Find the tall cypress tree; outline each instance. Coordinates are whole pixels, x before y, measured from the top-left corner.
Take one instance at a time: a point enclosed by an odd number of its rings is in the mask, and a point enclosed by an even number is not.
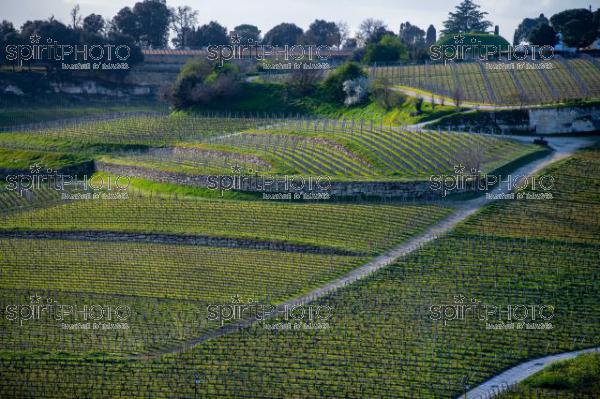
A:
[[[426,35],[426,45],[429,46],[433,45],[436,41],[437,39],[436,34],[436,30],[434,26],[432,25],[430,25],[427,30]]]

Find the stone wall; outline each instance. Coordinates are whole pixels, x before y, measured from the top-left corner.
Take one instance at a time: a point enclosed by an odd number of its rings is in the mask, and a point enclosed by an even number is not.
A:
[[[221,177],[222,186],[233,190],[253,192],[274,193],[325,194],[338,197],[355,196],[366,196],[389,197],[408,199],[441,199],[441,191],[432,189],[429,181],[400,182],[396,181],[331,181],[322,177],[304,178],[304,185],[300,179],[290,180],[287,187],[283,176],[275,177],[277,182],[268,183],[269,175],[257,178],[253,176],[244,176],[240,180],[240,175],[234,175],[237,179],[234,183],[231,177],[224,176],[190,175],[179,173],[162,171],[136,166],[120,165],[97,161],[95,165],[98,170],[118,175],[141,178],[163,183],[168,183],[199,187],[209,187],[219,191],[218,184]]]
[[[523,133],[549,135],[554,134],[595,132],[600,131],[600,106],[574,106],[570,107],[539,108],[493,111],[481,111],[451,115],[427,126],[428,128],[449,130],[499,134],[508,134]]]
[[[178,72],[162,71],[139,69],[133,68],[125,79],[126,84],[134,85],[150,93],[155,93],[159,92],[160,88],[164,86],[168,86],[174,83],[178,75]]]
[[[137,85],[121,85],[115,86],[114,84],[110,87],[100,82],[89,80],[78,83],[51,83],[51,87],[55,93],[79,94],[90,95],[98,95],[112,97],[148,96],[152,94],[153,90],[149,87],[145,87]]]
[[[536,133],[541,134],[571,133],[576,132],[587,132],[600,131],[600,106],[594,107],[577,107],[546,109],[529,109],[529,128]]]

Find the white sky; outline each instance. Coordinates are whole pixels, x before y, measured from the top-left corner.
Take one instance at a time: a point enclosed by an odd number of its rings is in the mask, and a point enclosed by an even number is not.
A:
[[[204,24],[214,19],[231,30],[234,26],[244,23],[256,24],[263,34],[274,26],[282,22],[293,22],[305,29],[314,19],[323,19],[331,21],[346,21],[354,32],[362,20],[369,17],[383,20],[391,30],[398,31],[401,22],[409,21],[425,30],[431,23],[440,31],[449,11],[453,10],[460,0],[427,0],[423,1],[407,0],[239,0],[166,0],[169,7],[188,5],[198,11],[198,24]],[[136,0],[0,0],[0,19],[7,19],[19,27],[28,19],[45,19],[53,15],[57,19],[65,23],[69,22],[69,11],[76,4],[80,4],[82,16],[93,13],[112,18],[122,7],[135,5]],[[536,17],[542,12],[548,17],[567,8],[586,8],[591,4],[595,10],[600,4],[587,0],[541,0],[537,1],[525,0],[475,0],[483,9],[489,13],[488,18],[492,23],[500,26],[500,34],[511,42],[515,28],[524,17]]]

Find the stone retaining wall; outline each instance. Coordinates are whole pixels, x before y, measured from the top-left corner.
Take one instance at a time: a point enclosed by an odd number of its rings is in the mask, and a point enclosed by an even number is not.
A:
[[[240,191],[272,193],[327,194],[340,197],[353,196],[366,196],[389,197],[408,199],[440,199],[441,191],[433,190],[429,181],[400,182],[396,181],[337,181],[330,182],[325,176],[316,176],[311,178],[305,177],[303,187],[299,176],[292,180],[291,176],[286,187],[284,176],[272,177],[278,181],[268,184],[269,175],[257,178],[253,176],[243,176],[242,180],[238,174],[233,176],[238,179],[232,184],[233,177],[223,176],[195,175],[189,175],[181,173],[163,171],[136,166],[120,165],[97,161],[95,165],[97,170],[118,175],[141,178],[163,183],[168,183],[198,187],[213,188],[219,191],[219,180],[222,180],[223,187]]]
[[[600,131],[600,106],[595,107],[575,107],[547,109],[529,109],[529,128],[536,133],[541,134],[587,132]]]
[[[554,134],[600,132],[600,106],[571,106],[573,107],[539,108],[492,111],[480,111],[473,113],[456,114],[445,117],[436,122],[427,125],[428,128],[436,129],[438,128],[450,130],[500,134],[511,134],[520,133],[548,135]]]

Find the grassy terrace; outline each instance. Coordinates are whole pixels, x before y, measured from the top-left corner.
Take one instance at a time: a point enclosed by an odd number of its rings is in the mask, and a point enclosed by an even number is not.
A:
[[[0,170],[24,170],[29,171],[30,167],[35,164],[43,165],[44,168],[48,168],[56,170],[58,169],[76,165],[85,160],[77,155],[54,152],[35,151],[23,150],[16,150],[0,148]]]
[[[104,103],[98,106],[52,106],[48,105],[44,106],[36,106],[33,113],[29,102],[27,106],[12,106],[3,108],[0,114],[0,128],[25,124],[38,123],[75,118],[89,117],[90,115],[99,116],[120,113],[147,111],[162,111],[165,107],[160,104],[156,104],[152,103],[139,105],[117,105]]]
[[[199,335],[204,331],[218,326],[218,322],[207,322],[205,315],[207,304],[228,302],[235,294],[246,300],[263,301],[267,298],[274,303],[293,297],[343,274],[365,262],[365,257],[326,255],[295,252],[124,242],[94,242],[55,240],[0,239],[0,251],[2,255],[2,279],[0,283],[0,301],[3,311],[9,304],[30,302],[28,297],[35,294],[53,298],[57,303],[79,306],[96,304],[125,305],[132,309],[132,316],[128,321],[131,328],[116,335],[114,331],[94,331],[68,339],[56,320],[26,322],[22,326],[3,317],[1,321],[0,345],[4,348],[26,349],[32,347],[40,350],[72,352],[101,351],[116,353],[147,353]]]
[[[577,200],[550,207],[539,200],[531,201],[527,212],[513,214],[513,207],[523,206],[514,200],[477,214],[457,230],[369,277],[319,301],[333,308],[328,330],[269,331],[260,325],[206,342],[192,350],[150,361],[122,361],[110,359],[5,352],[0,361],[0,392],[6,396],[42,394],[55,397],[91,396],[96,397],[193,397],[195,389],[202,397],[390,397],[405,398],[454,397],[463,392],[462,380],[468,376],[471,385],[475,385],[504,369],[528,359],[551,353],[598,345],[600,317],[600,285],[598,277],[598,234],[590,237],[589,230],[600,232],[600,225],[592,223],[584,229],[557,229],[553,219],[560,218],[566,225],[578,223],[571,216],[581,213],[589,214],[589,206],[598,202],[597,176],[600,171],[600,150],[580,152],[556,171],[555,198],[572,195],[569,182],[578,187]],[[473,317],[443,322],[432,317],[431,305],[470,303],[472,299],[491,306],[535,304],[554,306],[552,329],[488,329],[485,322]],[[488,221],[499,221],[505,218],[515,218],[515,224],[532,224],[538,231],[546,233],[544,237],[528,237],[528,229],[508,237],[502,224],[495,230]],[[531,217],[541,210],[549,214],[546,218]],[[498,324],[491,315],[487,322]],[[196,372],[201,381],[194,385]],[[484,230],[476,230],[481,225],[490,226]]]
[[[379,130],[367,125],[361,131],[359,125],[350,130],[335,130],[321,134],[308,131],[293,132],[287,135],[277,131],[249,133],[216,139],[217,143],[264,152],[297,173],[302,174],[328,174],[334,176],[387,176],[413,178],[418,177],[427,177],[432,173],[443,173],[453,171],[453,166],[461,162],[465,163],[465,153],[474,152],[482,159],[482,167],[484,171],[489,171],[509,161],[537,150],[538,147],[493,137],[462,133],[430,132],[409,132],[398,129],[387,129]]]
[[[71,291],[102,294],[129,295],[178,299],[206,300],[227,299],[236,293],[244,296],[268,294],[273,300],[278,301],[345,272],[364,261],[362,257],[332,256],[319,254],[194,246],[130,243],[11,239],[2,241],[1,248],[4,254],[3,278],[0,287],[4,289],[60,291]],[[28,258],[21,257],[22,253],[28,253]]]
[[[263,201],[211,200],[196,197],[198,189],[175,191],[179,187],[159,185],[166,197],[133,195],[127,200],[107,200],[59,202],[53,190],[36,191],[32,203],[14,192],[6,192],[1,196],[0,233],[17,230],[60,231],[66,232],[89,231],[143,233],[161,233],[191,236],[198,235],[302,244],[358,253],[352,256],[266,250],[121,241],[87,241],[55,239],[0,238],[0,308],[17,303],[29,303],[31,295],[40,295],[65,305],[104,304],[128,306],[133,312],[126,331],[101,330],[65,336],[58,322],[25,322],[22,327],[2,317],[0,324],[0,347],[27,350],[34,347],[38,350],[79,354],[94,351],[110,356],[147,353],[171,347],[217,327],[219,323],[206,321],[206,307],[210,304],[227,302],[236,295],[249,300],[277,303],[322,285],[365,263],[369,257],[418,233],[450,213],[450,208],[431,206],[271,203]],[[155,189],[156,183],[135,180],[137,187]],[[181,194],[177,199],[168,195],[174,192]]]
[[[86,159],[96,159],[110,163],[192,174],[219,174],[231,172],[231,166],[238,164],[245,171],[251,170],[271,174],[310,175],[326,175],[335,180],[403,180],[426,179],[433,173],[451,173],[454,165],[467,163],[469,157],[476,158],[483,172],[488,172],[515,159],[537,151],[539,147],[494,137],[463,133],[431,132],[410,132],[397,127],[362,119],[338,120],[271,119],[264,117],[226,118],[222,116],[205,117],[176,114],[171,116],[149,115],[138,115],[106,120],[79,122],[62,122],[58,125],[29,131],[12,131],[0,133],[0,155],[4,154],[6,160],[0,162],[0,168],[25,169],[36,162],[45,167],[66,167]]]
[[[410,132],[395,128],[372,126],[367,122],[363,129],[357,126],[340,129],[322,126],[314,130],[295,130],[294,122],[287,126],[265,130],[244,132],[240,134],[211,138],[208,144],[175,147],[161,151],[140,152],[132,154],[103,157],[102,160],[111,163],[142,166],[149,168],[195,174],[230,172],[232,165],[237,164],[245,171],[250,170],[273,174],[310,175],[317,176],[326,175],[335,180],[401,180],[428,179],[431,174],[452,173],[454,165],[478,161],[483,172],[488,172],[518,158],[540,150],[537,146],[489,136],[463,133],[431,132]],[[215,154],[220,154],[220,159],[215,161]]]
[[[483,217],[469,220],[460,231],[469,234],[492,234],[496,236],[508,238],[525,237],[541,239],[564,240],[586,243],[597,243],[600,223],[600,180],[597,173],[600,169],[599,150],[581,150],[577,156],[552,165],[544,171],[545,175],[553,177],[554,182],[553,199],[510,202],[496,202],[481,212]],[[527,188],[526,193],[533,192]],[[562,210],[558,214],[557,209]]]
[[[177,200],[161,198],[132,197],[128,200],[80,201],[19,213],[12,213],[2,217],[0,230],[77,231],[101,231],[163,233],[254,239],[264,241],[284,242],[342,249],[373,254],[393,246],[446,216],[452,211],[448,208],[426,205],[407,206],[401,205],[304,204],[207,200]]]
[[[196,141],[209,136],[236,132],[240,130],[262,126],[266,121],[261,118],[231,118],[223,116],[205,117],[194,117],[183,115],[162,116],[158,115],[136,115],[128,117],[85,122],[65,121],[58,126],[50,124],[48,128],[43,128],[27,131],[11,131],[0,133],[0,146],[9,148],[22,149],[42,149],[56,151],[84,151],[91,152],[138,148],[176,143],[185,140]]]
[[[37,190],[29,194],[24,193],[22,194],[17,191],[9,190],[4,187],[0,186],[0,213],[5,213],[46,206],[61,202],[61,193],[53,189],[45,189]]]

